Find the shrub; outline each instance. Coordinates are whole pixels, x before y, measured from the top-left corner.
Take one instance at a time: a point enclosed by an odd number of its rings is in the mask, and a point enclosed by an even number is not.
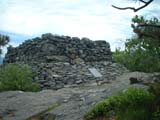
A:
[[[153,93],[157,98],[160,98],[160,83],[159,82],[156,82],[149,84],[149,92]]]
[[[92,120],[98,117],[102,116],[107,117],[108,116],[109,117],[111,113],[111,112],[113,109],[113,108],[109,102],[110,101],[105,100],[107,101],[102,101],[96,104],[96,106],[85,115],[84,118],[86,120]]]
[[[149,91],[155,95],[155,99],[152,105],[152,109],[153,115],[152,113],[153,117],[152,115],[153,119],[154,120],[160,120],[160,83],[156,82],[149,85]]]
[[[152,114],[150,111],[151,106],[154,99],[154,95],[142,89],[138,88],[130,88],[126,90],[126,91],[118,93],[117,95],[112,96],[105,100],[99,103],[90,111],[84,116],[85,120],[96,120],[94,119],[100,117],[104,116],[107,117],[113,115],[115,115],[117,119],[118,120],[150,120]]]
[[[152,116],[153,114],[152,119],[153,120],[160,120],[160,108],[156,108],[158,109],[154,112],[153,112]]]
[[[35,92],[40,90],[39,84],[35,82],[33,82],[33,79],[34,75],[31,70],[29,66],[27,65],[10,64],[6,64],[8,65],[1,66],[0,69],[0,91],[18,90],[27,91],[35,91]]]
[[[154,100],[154,95],[142,89],[138,88],[129,88],[129,89],[123,92],[122,92],[115,96],[109,98],[110,105],[111,104],[115,106],[115,110],[118,120],[150,120],[151,115],[150,111],[152,103]]]
[[[159,72],[160,70],[160,60],[158,56],[148,52],[149,51],[145,51],[140,49],[138,50],[133,51],[135,52],[130,51],[126,51],[116,50],[113,55],[113,59],[118,63],[119,63],[123,65],[128,69],[132,71],[136,71],[149,72]]]

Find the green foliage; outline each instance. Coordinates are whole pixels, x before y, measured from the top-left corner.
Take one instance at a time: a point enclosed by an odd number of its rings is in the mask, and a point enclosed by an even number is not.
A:
[[[147,110],[138,108],[139,109],[127,109],[127,113],[125,110],[125,112],[121,111],[118,113],[118,117],[117,120],[150,120],[151,118],[150,119],[150,114]]]
[[[40,89],[39,85],[37,84],[39,83],[33,82],[33,79],[34,75],[29,67],[30,66],[25,65],[11,64],[6,64],[8,65],[1,66],[0,69],[0,91],[18,90],[27,91],[39,91]]]
[[[116,106],[118,106],[118,109],[126,109],[126,106],[131,107],[129,106],[134,107],[144,107],[152,101],[153,101],[154,95],[144,90],[145,89],[130,87],[132,88],[129,88],[125,91],[121,92],[117,95],[110,97],[109,100],[112,105],[112,103]]]
[[[86,114],[85,119],[86,120],[92,120],[101,116],[110,116],[111,114],[111,112],[113,116],[115,112],[116,119],[119,120],[150,120],[150,118],[152,115],[152,113],[150,111],[151,106],[153,101],[154,101],[154,95],[142,89],[138,88],[130,88],[125,91],[119,93],[119,94],[112,96],[105,100],[99,103],[90,111]],[[114,110],[114,113],[113,112]]]
[[[117,115],[118,120],[149,120],[151,116],[150,111],[151,106],[153,101],[154,101],[154,95],[142,89],[138,88],[129,88],[129,89],[123,92],[119,93],[119,95],[111,97],[109,100],[111,104],[115,106],[115,111]],[[127,105],[127,109],[126,107]]]
[[[152,120],[160,120],[160,108],[158,108],[152,115]]]
[[[153,117],[152,115],[153,119],[154,120],[160,120],[160,83],[156,82],[149,85],[149,91],[155,95],[156,96],[154,101],[152,105],[152,109],[153,115],[152,113]]]
[[[160,83],[159,82],[155,82],[149,85],[149,91],[154,94],[157,98],[160,98]]]
[[[113,55],[115,61],[119,63],[124,65],[127,68],[132,71],[136,71],[149,72],[159,72],[160,70],[160,59],[158,55],[155,55],[150,53],[146,51],[140,50],[140,49],[138,50],[133,51],[135,52],[128,51],[124,51],[116,50],[116,51]]]
[[[98,103],[97,103],[95,107],[87,113],[84,117],[85,120],[92,120],[98,117],[103,116],[107,116],[105,117],[110,116],[110,114],[113,109],[112,105],[110,104],[108,100],[104,100],[106,101],[102,101]]]
[[[123,51],[117,49],[113,55],[115,61],[121,64],[122,64],[130,70],[133,71],[153,72],[159,72],[160,70],[160,39],[157,38],[157,39],[145,36],[141,36],[139,39],[139,37],[130,39],[127,39],[125,43],[125,50]],[[159,20],[157,18],[153,18],[149,20],[145,20],[143,16],[139,17],[137,16],[133,18],[132,21],[135,24],[148,24],[155,25],[160,24]],[[160,33],[160,29],[159,28],[151,27],[143,27],[141,31],[143,31],[143,33],[153,35],[154,37],[154,33]],[[138,34],[137,35],[138,37]]]
[[[0,54],[2,54],[2,52],[1,47],[6,46],[4,45],[8,44],[9,40],[10,42],[9,36],[3,35],[0,34]]]

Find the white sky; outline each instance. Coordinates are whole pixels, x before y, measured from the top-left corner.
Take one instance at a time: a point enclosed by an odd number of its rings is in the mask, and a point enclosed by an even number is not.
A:
[[[135,6],[135,2],[130,2],[126,0],[0,0],[0,30],[17,33],[25,34],[29,35],[33,35],[37,34],[38,35],[49,32],[54,34],[74,36],[80,37],[87,37],[93,40],[104,40],[108,41],[111,45],[113,51],[117,46],[121,46],[120,40],[124,40],[131,37],[132,31],[130,27],[131,22],[131,18],[135,15],[134,11],[129,10],[123,11],[118,10],[111,7],[112,4],[120,6]],[[160,0],[156,0],[156,1],[146,8],[137,13],[138,14],[147,16],[151,16],[152,11],[156,14],[152,14],[154,16],[158,16],[158,9],[160,12]],[[12,41],[13,44],[17,42],[16,41]],[[140,4],[136,4],[137,6]]]

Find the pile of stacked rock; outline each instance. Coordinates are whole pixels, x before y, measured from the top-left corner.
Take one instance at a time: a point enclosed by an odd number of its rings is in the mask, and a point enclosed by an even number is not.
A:
[[[118,76],[125,72],[126,70],[124,67],[115,63],[112,63],[112,56],[109,43],[103,40],[93,41],[87,38],[83,38],[64,36],[53,35],[50,33],[42,34],[41,38],[39,37],[26,41],[22,44],[17,47],[13,48],[14,47],[8,47],[8,51],[4,59],[4,63],[24,63],[30,65],[37,74],[38,75],[34,78],[40,82],[42,88],[47,89],[57,89],[72,85],[76,85],[93,82],[94,81],[108,82],[115,79]]]

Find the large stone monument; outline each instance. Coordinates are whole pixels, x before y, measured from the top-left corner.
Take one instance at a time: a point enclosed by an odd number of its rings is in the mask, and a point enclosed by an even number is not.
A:
[[[41,35],[43,36],[27,40],[22,44],[17,47],[8,47],[8,51],[4,59],[4,63],[20,63],[20,64],[24,63],[30,65],[37,74],[34,80],[38,80],[41,85],[42,89],[57,89],[62,88],[67,86],[76,85],[93,82],[95,81],[99,81],[103,83],[108,82],[115,79],[118,75],[122,74],[126,70],[123,66],[113,63],[112,62],[112,56],[109,43],[103,40],[93,41],[87,38],[83,38],[81,39],[77,37],[62,36],[54,35],[50,33]]]

